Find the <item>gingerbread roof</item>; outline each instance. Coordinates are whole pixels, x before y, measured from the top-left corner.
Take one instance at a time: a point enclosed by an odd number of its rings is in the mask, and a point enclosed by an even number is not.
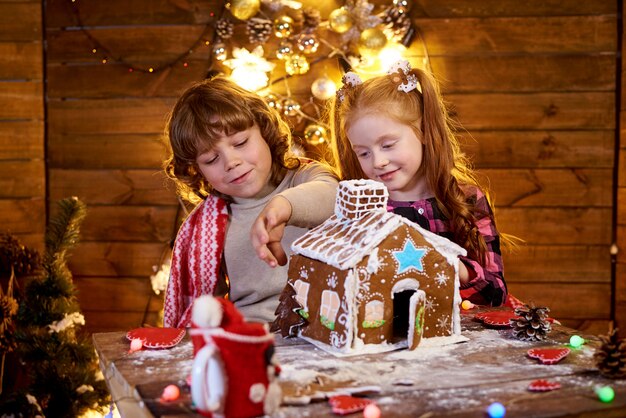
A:
[[[455,258],[466,253],[463,248],[445,238],[441,237],[398,215],[387,211],[387,190],[382,183],[370,180],[341,181],[338,190],[334,215],[301,237],[292,244],[292,250],[296,253],[318,260],[342,270],[353,267],[376,248],[391,233],[403,225],[418,231],[433,246],[452,263]]]

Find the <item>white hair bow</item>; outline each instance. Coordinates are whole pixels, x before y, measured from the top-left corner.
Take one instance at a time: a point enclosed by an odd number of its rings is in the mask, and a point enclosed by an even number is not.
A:
[[[403,92],[408,93],[415,89],[421,92],[419,82],[415,74],[410,73],[411,69],[409,62],[405,60],[399,60],[390,66],[389,70],[387,72],[388,75],[392,76],[393,81],[398,83],[398,90]]]
[[[343,75],[342,80],[343,85],[337,92],[337,96],[340,101],[343,102],[347,89],[353,88],[363,83],[360,77],[356,73],[352,72],[348,72]]]

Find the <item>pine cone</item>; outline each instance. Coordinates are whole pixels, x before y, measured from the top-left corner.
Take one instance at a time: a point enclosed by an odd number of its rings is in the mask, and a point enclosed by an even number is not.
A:
[[[602,375],[611,378],[622,378],[626,377],[626,339],[618,339],[617,329],[613,329],[608,335],[600,336],[599,337],[602,343],[600,347],[596,351],[594,355],[598,369]]]
[[[272,21],[267,19],[254,17],[247,20],[247,31],[250,43],[264,43],[268,40],[272,33],[273,27]]]
[[[21,244],[19,240],[12,235],[3,233],[0,237],[0,277],[10,277],[12,268],[16,277],[21,277],[29,274],[38,269],[41,263],[40,255],[36,250],[32,250]]]
[[[304,32],[309,33],[314,32],[319,25],[321,21],[321,15],[318,9],[311,8],[307,8],[303,10],[303,20],[302,24]]]
[[[521,340],[528,341],[540,341],[545,339],[547,335],[551,330],[551,323],[547,320],[548,316],[549,308],[545,307],[537,307],[525,305],[515,309],[515,314],[519,316],[519,319],[511,319],[510,323],[513,328],[513,332],[515,337]]]
[[[411,26],[411,22],[410,18],[406,12],[402,12],[398,7],[390,7],[384,12],[382,19],[385,27],[384,31],[387,37],[395,41],[399,41],[407,33]]]
[[[218,37],[224,40],[232,37],[234,30],[234,25],[229,19],[223,18],[217,21],[215,25],[215,31]]]

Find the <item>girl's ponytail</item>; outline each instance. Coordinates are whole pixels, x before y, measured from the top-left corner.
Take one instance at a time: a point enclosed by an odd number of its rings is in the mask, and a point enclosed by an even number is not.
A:
[[[476,225],[477,215],[475,206],[472,202],[468,202],[468,197],[462,189],[460,184],[477,186],[478,182],[473,173],[469,162],[461,151],[455,136],[451,128],[452,122],[449,116],[437,83],[428,73],[420,70],[412,70],[419,81],[421,87],[422,107],[422,131],[426,157],[423,162],[425,175],[430,186],[435,195],[439,209],[450,221],[455,242],[462,246],[467,250],[470,257],[477,260],[482,264],[486,264],[487,246]]]

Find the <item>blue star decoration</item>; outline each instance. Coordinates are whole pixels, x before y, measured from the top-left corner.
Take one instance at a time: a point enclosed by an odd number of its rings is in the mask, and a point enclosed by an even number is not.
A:
[[[416,248],[414,244],[411,240],[406,240],[403,249],[400,251],[393,251],[393,255],[399,263],[398,274],[401,274],[411,269],[414,269],[420,272],[424,270],[422,259],[428,250],[424,248]]]

